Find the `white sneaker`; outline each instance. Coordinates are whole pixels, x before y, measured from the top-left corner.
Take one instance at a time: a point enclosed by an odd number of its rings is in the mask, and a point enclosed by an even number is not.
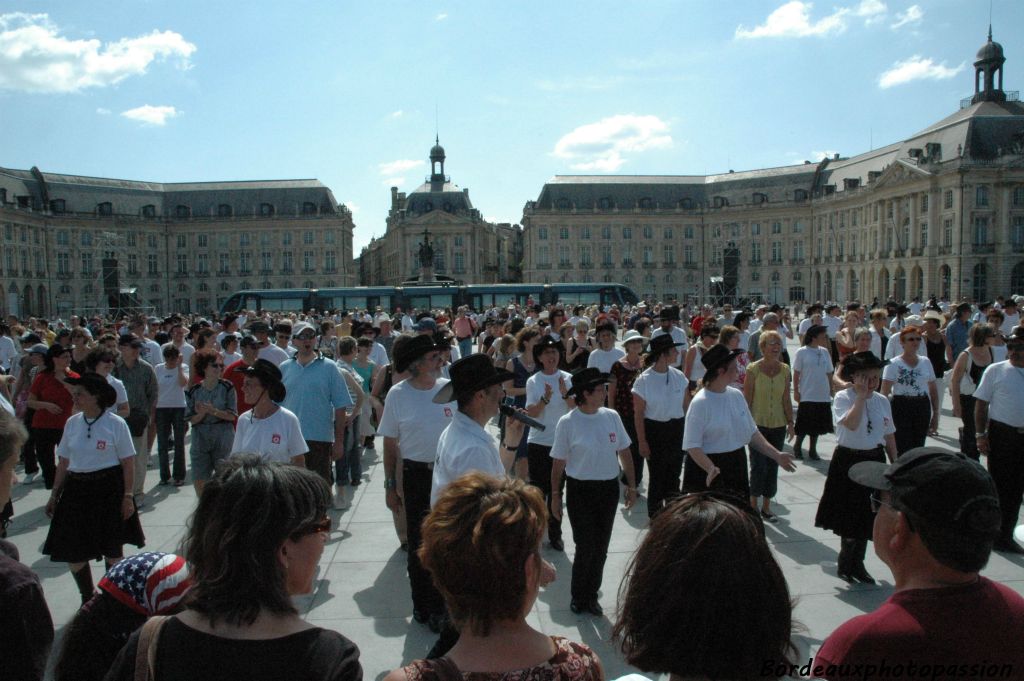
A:
[[[39,473],[31,473],[24,476],[21,484],[30,484],[35,481]]]
[[[351,501],[349,494],[350,487],[346,485],[337,485],[335,488],[335,493],[333,505],[335,509],[340,510],[350,509],[351,505]]]

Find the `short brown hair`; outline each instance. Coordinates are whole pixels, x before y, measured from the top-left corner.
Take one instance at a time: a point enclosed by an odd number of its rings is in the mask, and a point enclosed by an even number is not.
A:
[[[682,677],[747,680],[761,678],[767,660],[774,668],[792,655],[792,607],[786,581],[765,539],[763,525],[743,499],[728,500],[719,493],[687,494],[673,502],[652,520],[650,531],[631,560],[619,590],[620,615],[612,631],[629,664],[648,672],[666,672]]]
[[[537,488],[512,479],[500,479],[475,471],[461,477],[449,485],[423,523],[422,540],[419,557],[446,602],[452,620],[460,628],[467,627],[474,635],[487,636],[495,622],[516,619],[522,613],[527,586],[524,566],[531,557],[535,558],[538,572],[540,568],[539,546],[548,520],[543,498]]]
[[[192,357],[193,370],[198,377],[205,378],[206,369],[220,359],[220,355],[217,351],[210,348],[206,348],[195,351]]]

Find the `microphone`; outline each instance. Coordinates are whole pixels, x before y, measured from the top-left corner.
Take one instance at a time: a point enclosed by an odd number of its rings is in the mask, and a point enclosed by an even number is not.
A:
[[[517,410],[512,406],[505,404],[501,404],[499,408],[502,414],[515,420],[519,421],[532,428],[543,432],[547,428],[543,423]]]

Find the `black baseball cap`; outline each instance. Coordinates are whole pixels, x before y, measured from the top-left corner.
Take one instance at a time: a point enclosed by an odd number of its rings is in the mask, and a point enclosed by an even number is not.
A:
[[[890,465],[879,462],[860,462],[850,468],[849,477],[855,482],[873,489],[893,492],[901,508],[913,519],[935,528],[950,531],[956,534],[995,538],[1000,531],[1001,519],[998,495],[991,476],[981,465],[960,453],[936,447],[919,447],[906,452]]]

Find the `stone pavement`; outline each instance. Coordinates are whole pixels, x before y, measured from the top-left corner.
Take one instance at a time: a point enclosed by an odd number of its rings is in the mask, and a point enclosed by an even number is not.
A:
[[[412,621],[408,581],[405,574],[406,554],[401,550],[385,502],[379,439],[377,449],[364,452],[364,483],[358,487],[351,509],[330,512],[336,524],[322,557],[314,594],[296,600],[301,612],[312,623],[341,632],[360,647],[365,678],[380,679],[387,671],[426,654],[436,638],[426,627]],[[766,525],[767,536],[787,578],[796,605],[795,620],[801,625],[796,638],[802,661],[814,653],[833,628],[855,615],[871,611],[892,593],[892,576],[869,548],[867,568],[880,582],[879,586],[848,585],[835,576],[839,539],[829,532],[814,528],[813,520],[835,440],[828,435],[818,443],[824,462],[799,462],[797,473],[780,472],[778,494],[773,507],[781,522]],[[608,641],[619,583],[625,567],[643,535],[646,518],[643,496],[631,513],[620,510],[610,546],[601,601],[607,614],[602,618],[574,615],[569,609],[569,585],[573,547],[571,530],[565,521],[565,554],[544,547],[542,554],[559,568],[558,581],[543,590],[528,620],[543,632],[581,641],[597,650],[611,679],[633,671]],[[79,596],[65,565],[53,563],[39,553],[49,524],[42,510],[48,495],[39,481],[31,485],[16,485],[13,492],[16,514],[8,536],[20,549],[23,562],[39,573],[59,635],[78,607]],[[157,487],[158,473],[151,468],[147,480],[147,498],[141,517],[147,540],[146,550],[175,551],[196,498],[191,487]],[[983,574],[1024,594],[1024,559],[994,553]],[[941,420],[940,435],[928,443],[956,448],[957,422],[946,409]],[[101,577],[101,564],[92,563],[95,580]]]

